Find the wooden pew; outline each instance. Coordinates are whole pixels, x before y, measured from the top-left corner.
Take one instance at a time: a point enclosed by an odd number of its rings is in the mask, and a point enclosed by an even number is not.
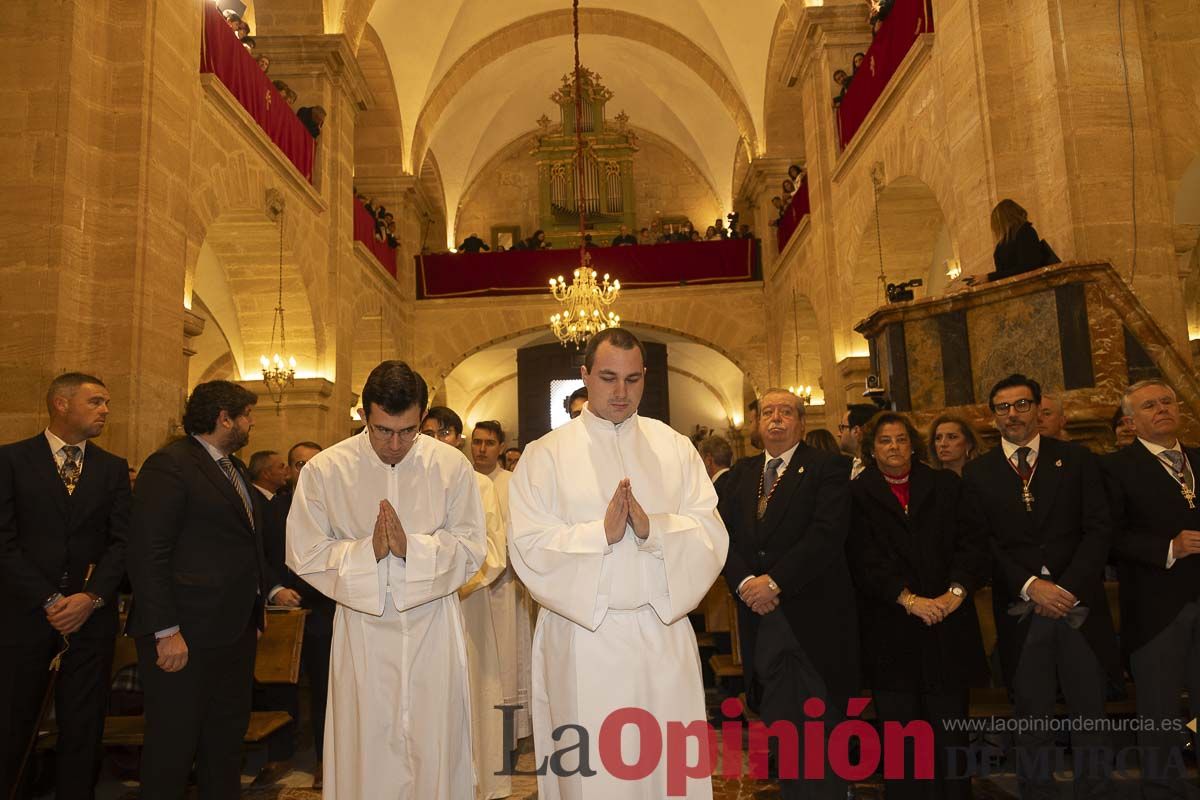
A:
[[[255,679],[261,683],[297,683],[299,678],[301,645],[303,641],[304,620],[309,611],[302,609],[272,609],[268,611],[267,627],[257,644],[255,666]],[[137,716],[106,716],[103,740],[104,746],[143,746],[145,733],[145,718]],[[291,721],[291,716],[285,711],[253,711],[244,740],[249,743],[258,743]],[[114,677],[120,670],[138,664],[134,639],[122,635],[117,637],[111,672]],[[38,747],[46,749],[53,748],[58,734],[52,724],[40,733]]]
[[[742,677],[742,660],[740,652],[740,639],[736,603],[724,580],[719,579],[714,585],[715,597],[715,607],[711,610],[712,616],[721,620],[721,629],[729,631],[731,653],[725,654],[715,654],[709,658],[709,664],[717,680]],[[710,615],[706,612],[706,618]]]

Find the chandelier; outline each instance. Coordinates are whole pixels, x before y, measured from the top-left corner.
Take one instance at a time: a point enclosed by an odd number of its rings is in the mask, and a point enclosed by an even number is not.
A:
[[[554,334],[564,346],[569,343],[581,347],[594,334],[607,328],[619,327],[620,317],[610,310],[606,310],[616,299],[620,289],[620,280],[611,280],[609,274],[604,274],[601,282],[597,283],[597,273],[590,265],[590,256],[585,251],[581,267],[574,271],[572,284],[568,285],[562,276],[550,279],[551,294],[565,309],[550,316],[550,326]]]
[[[800,386],[793,386],[789,387],[789,392],[799,398],[804,405],[810,405],[812,400],[812,387],[807,385]]]
[[[266,354],[260,356],[263,381],[276,407],[276,413],[279,415],[284,392],[294,385],[296,362],[294,357],[286,356],[286,336],[284,324],[283,289],[283,234],[284,212],[281,206],[278,211],[279,225],[278,294],[274,313],[269,351],[275,353],[270,360]],[[279,350],[275,349],[276,330],[279,336]],[[280,355],[281,352],[285,354],[286,360]]]
[[[585,236],[585,221],[581,185],[583,169],[582,101],[581,80],[582,70],[579,53],[579,23],[578,12],[579,0],[573,0],[574,94],[576,147],[574,177],[575,204],[579,213],[580,265],[573,273],[573,282],[568,286],[562,275],[549,280],[552,297],[564,308],[550,317],[550,328],[562,345],[572,344],[579,350],[594,333],[620,325],[620,317],[608,309],[616,299],[620,289],[620,282],[605,273],[601,282],[597,282],[597,271],[591,267],[591,258],[587,251]]]

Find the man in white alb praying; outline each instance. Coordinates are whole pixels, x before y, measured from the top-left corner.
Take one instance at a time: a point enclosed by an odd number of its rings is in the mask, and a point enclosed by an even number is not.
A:
[[[504,769],[507,752],[511,747],[504,738],[504,719],[498,707],[505,703],[503,668],[495,623],[492,594],[487,590],[507,570],[506,525],[495,487],[490,478],[476,470],[474,476],[480,492],[487,528],[487,545],[484,565],[458,591],[466,636],[471,694],[472,736],[477,783],[475,796],[480,800],[493,800],[510,796],[512,791],[511,778]],[[421,433],[456,449],[461,449],[463,424],[458,414],[446,406],[430,407],[421,425]]]
[[[485,515],[471,466],[462,453],[418,433],[429,392],[423,379],[402,361],[384,361],[370,373],[362,393],[366,430],[317,454],[302,470],[287,523],[287,564],[294,572],[338,603],[334,623],[324,755],[325,800],[470,800],[474,795],[467,655],[458,591],[485,563]]]
[[[637,415],[645,373],[644,347],[631,333],[618,327],[600,332],[589,341],[581,374],[588,389],[588,405],[580,416],[527,446],[510,484],[509,558],[541,609],[533,642],[533,718],[537,764],[582,739],[569,731],[557,742],[552,733],[564,725],[578,725],[587,731],[590,777],[579,771],[579,751],[556,759],[560,774],[551,769],[538,778],[539,800],[661,800],[668,795],[663,760],[647,778],[625,781],[607,772],[598,754],[600,727],[609,713],[630,706],[653,714],[662,736],[669,721],[688,724],[706,719],[700,660],[688,613],[695,608],[723,569],[729,537],[716,511],[717,496],[692,442],[663,423]],[[622,760],[626,765],[640,762],[639,733],[633,725],[621,731]],[[688,779],[686,798],[712,798],[711,777]],[[688,764],[700,762],[699,741],[688,745]]]

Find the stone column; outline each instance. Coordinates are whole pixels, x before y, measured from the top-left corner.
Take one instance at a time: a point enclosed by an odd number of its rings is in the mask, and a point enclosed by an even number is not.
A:
[[[335,388],[333,383],[322,378],[296,379],[295,385],[286,389],[277,407],[263,380],[240,381],[241,385],[255,394],[259,399],[254,411],[254,424],[249,443],[239,454],[245,461],[252,452],[263,450],[274,450],[286,455],[287,450],[298,441],[312,440],[326,448],[348,435],[350,402],[343,408],[334,407]]]
[[[44,393],[51,377],[74,369],[99,375],[113,396],[113,412],[99,444],[137,463],[163,442],[180,418],[186,371],[183,356],[184,245],[190,133],[198,104],[201,5],[189,3],[132,2],[119,6],[109,2],[47,4],[26,0],[13,0],[4,7],[5,23],[0,45],[17,68],[6,73],[9,112],[8,168],[0,171],[0,195],[7,199],[0,226],[6,244],[0,262],[0,316],[5,322],[0,367],[7,379],[0,397],[0,442],[27,436],[45,424]],[[131,19],[153,20],[153,25],[129,27]]]
[[[314,183],[327,205],[327,251],[306,255],[324,265],[320,271],[328,280],[321,317],[325,326],[316,334],[324,343],[324,356],[316,373],[332,383],[332,393],[326,406],[331,417],[316,426],[325,431],[340,430],[350,404],[353,336],[358,294],[364,282],[361,272],[365,267],[355,254],[353,244],[353,199],[354,125],[359,112],[374,102],[346,35],[302,32],[280,35],[268,25],[263,8],[258,9],[263,18],[257,31],[258,50],[271,56],[271,75],[287,82],[299,97],[298,106],[324,106],[328,116],[316,144]]]

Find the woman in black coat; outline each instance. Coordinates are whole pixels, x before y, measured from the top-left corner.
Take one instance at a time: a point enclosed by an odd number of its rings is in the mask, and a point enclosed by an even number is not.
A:
[[[970,779],[947,779],[947,747],[967,747],[967,733],[946,731],[938,720],[967,718],[969,687],[986,684],[987,667],[972,594],[985,584],[991,568],[988,545],[974,505],[964,493],[964,484],[951,470],[934,470],[921,462],[923,448],[914,425],[902,414],[882,411],[865,426],[862,448],[863,472],[852,482],[853,514],[847,553],[859,596],[862,661],[867,688],[871,688],[879,721],[929,721],[934,730],[935,780],[913,780],[913,758],[905,756],[905,780],[884,781],[888,800],[924,799],[959,800],[970,796]],[[954,774],[963,775],[962,750],[956,752]]]
[[[1041,267],[1059,263],[1060,259],[1046,242],[1039,237],[1028,217],[1027,211],[1011,199],[1004,199],[999,202],[991,213],[991,226],[997,241],[994,251],[995,272],[989,274],[989,280],[997,280],[1028,272]]]

